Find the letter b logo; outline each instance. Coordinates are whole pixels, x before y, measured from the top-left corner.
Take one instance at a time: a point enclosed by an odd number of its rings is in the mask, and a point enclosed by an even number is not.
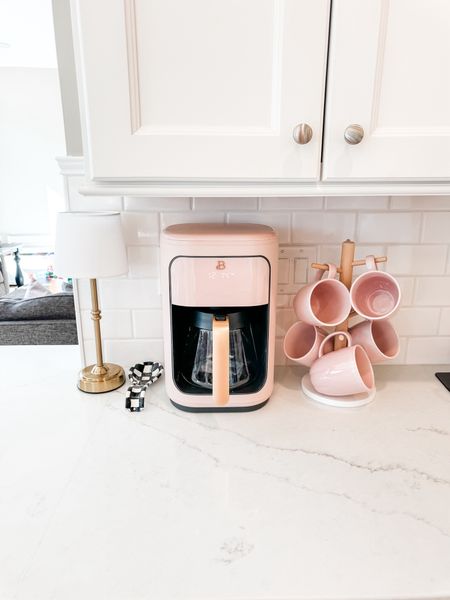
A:
[[[219,270],[224,270],[226,268],[225,261],[221,260],[218,260],[217,262],[216,269]]]

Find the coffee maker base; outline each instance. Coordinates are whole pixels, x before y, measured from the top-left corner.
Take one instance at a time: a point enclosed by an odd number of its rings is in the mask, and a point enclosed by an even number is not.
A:
[[[177,408],[186,412],[200,412],[204,413],[211,412],[251,412],[260,409],[266,405],[270,398],[269,398],[264,401],[258,404],[249,406],[237,406],[229,407],[225,406],[211,407],[195,407],[183,405],[176,402],[171,399],[170,398],[170,402]]]

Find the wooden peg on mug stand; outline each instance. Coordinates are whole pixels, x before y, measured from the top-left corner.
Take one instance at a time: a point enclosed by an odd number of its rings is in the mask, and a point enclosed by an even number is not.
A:
[[[329,269],[327,264],[317,263],[312,263],[311,266],[313,268],[325,271]],[[362,260],[355,260],[351,263],[353,267],[358,266],[363,266],[367,263],[365,259],[360,259]],[[387,257],[386,256],[382,256],[380,257],[376,257],[375,259],[375,263],[382,263],[387,261]],[[338,266],[337,271],[340,275],[342,269]]]
[[[362,266],[366,265],[366,260],[364,259],[360,259],[362,260],[354,260],[352,264],[353,268],[355,266]],[[381,256],[379,257],[375,257],[375,263],[380,263],[387,262],[387,257],[385,256]]]
[[[355,243],[347,238],[342,244],[341,249],[340,272],[340,281],[350,290],[352,282],[354,256],[355,250]],[[345,336],[336,336],[334,339],[334,351],[346,347],[346,340]],[[336,327],[335,331],[348,331],[348,317],[346,320]]]

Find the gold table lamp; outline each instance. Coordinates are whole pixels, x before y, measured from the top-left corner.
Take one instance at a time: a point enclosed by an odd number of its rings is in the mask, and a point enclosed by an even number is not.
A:
[[[98,301],[97,277],[111,277],[126,274],[128,270],[126,250],[122,231],[120,213],[112,212],[65,212],[58,214],[56,232],[55,257],[55,269],[57,273],[78,279],[90,278],[91,301],[92,307],[91,312],[94,328],[96,351],[96,364],[87,366],[80,371],[78,385],[80,390],[90,393],[99,393],[106,392],[119,388],[125,381],[125,373],[119,365],[103,362],[102,345],[100,324],[101,314]]]

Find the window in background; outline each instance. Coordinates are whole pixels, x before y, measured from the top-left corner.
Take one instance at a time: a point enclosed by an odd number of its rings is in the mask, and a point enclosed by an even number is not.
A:
[[[68,286],[63,286],[63,281],[47,276],[53,265],[54,233],[57,212],[64,209],[63,181],[55,158],[65,154],[64,131],[57,66],[51,0],[0,0],[0,249],[2,256],[0,262],[0,345],[43,344],[77,344],[77,336],[74,302]],[[26,285],[32,275],[36,281],[32,285],[15,288],[16,265],[9,243],[18,244],[20,253],[20,264]],[[20,321],[16,317],[16,306],[20,306]],[[60,290],[66,293],[56,295]]]
[[[40,251],[49,252],[53,250],[55,212],[64,208],[62,181],[55,158],[65,153],[64,133],[56,57],[51,0],[0,0],[0,115],[0,242],[23,242],[22,252],[35,248]],[[30,261],[30,270],[45,270],[48,260],[44,258]],[[24,255],[21,266],[28,270]]]

